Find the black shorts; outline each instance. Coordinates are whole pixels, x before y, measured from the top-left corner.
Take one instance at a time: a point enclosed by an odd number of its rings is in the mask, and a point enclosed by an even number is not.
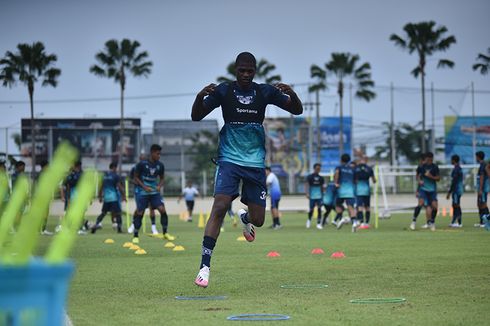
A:
[[[190,211],[192,211],[193,210],[195,201],[191,200],[193,201],[186,201],[187,210]]]

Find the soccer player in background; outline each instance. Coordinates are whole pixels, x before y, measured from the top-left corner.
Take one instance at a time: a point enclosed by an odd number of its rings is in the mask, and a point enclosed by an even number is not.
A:
[[[451,182],[450,187],[447,194],[446,199],[452,198],[453,216],[450,226],[456,228],[462,227],[462,213],[460,204],[460,200],[462,195],[464,191],[463,182],[463,172],[459,164],[461,158],[457,155],[453,155],[451,158],[451,163],[454,167],[451,173]]]
[[[356,187],[355,191],[356,195],[357,215],[357,219],[361,224],[360,228],[369,228],[370,216],[370,196],[371,198],[370,185],[369,180],[371,179],[373,183],[376,183],[376,179],[374,175],[373,169],[367,165],[367,157],[362,157],[359,164],[355,167],[355,173]],[[364,221],[363,210],[365,215],[365,219]]]
[[[337,199],[336,206],[337,216],[342,215],[344,202],[346,203],[349,213],[350,219],[346,217],[341,219],[337,224],[337,229],[339,229],[346,223],[352,220],[352,232],[356,232],[358,227],[360,226],[360,222],[356,220],[355,197],[355,172],[353,166],[349,163],[351,159],[349,154],[344,153],[341,157],[341,165],[336,167],[335,171],[334,180],[337,191]]]
[[[317,210],[317,229],[323,229],[321,221],[322,217],[321,213],[323,193],[324,183],[325,185],[324,178],[320,174],[321,168],[321,164],[315,163],[313,167],[314,172],[307,176],[305,184],[305,192],[306,196],[309,200],[309,206],[308,217],[306,223],[306,228],[310,228],[311,224],[311,220],[316,206]]]
[[[134,194],[135,202],[137,202],[142,189],[135,181],[134,178],[134,172],[137,164],[130,169],[129,178],[132,183],[133,183],[134,187]],[[157,236],[158,232],[156,225],[155,210],[151,205],[148,207],[149,211],[149,218],[150,216],[152,234]],[[128,233],[132,234],[134,231],[134,222],[133,220],[130,226],[127,231]],[[139,162],[146,160],[146,156],[142,153],[139,157]]]
[[[43,222],[41,228],[41,235],[50,236],[54,235],[53,234],[53,233],[47,230],[47,221],[49,214],[49,206],[48,204],[47,210],[43,215]],[[42,160],[40,163],[41,169],[41,173],[37,175],[37,179],[39,180],[40,175],[47,169],[48,165],[48,161],[46,160]]]
[[[337,189],[333,180],[332,181],[329,176],[329,183],[327,184],[323,193],[323,204],[325,208],[325,212],[323,216],[322,222],[322,226],[324,226],[328,224],[328,217],[331,211],[336,209],[335,208],[337,197]],[[336,226],[338,221],[342,218],[341,214],[339,218],[336,217],[332,222],[332,224]]]
[[[412,221],[410,225],[410,230],[415,230],[416,226],[416,222],[422,208],[423,207],[428,205],[420,195],[420,183],[419,181],[424,171],[423,170],[423,166],[426,162],[426,153],[421,153],[419,161],[419,165],[417,166],[416,173],[417,189],[415,195],[417,199],[417,205],[414,210]]]
[[[272,228],[276,230],[282,228],[280,221],[279,206],[279,202],[281,198],[281,193],[280,184],[278,179],[276,175],[272,172],[270,167],[265,167],[266,179],[266,184],[268,188],[271,201],[271,213],[273,221]]]
[[[219,85],[211,84],[203,88],[197,95],[192,107],[191,117],[193,121],[200,121],[216,108],[221,106],[224,120],[224,125],[220,131],[218,155],[218,166],[216,177],[213,206],[204,233],[200,269],[194,283],[201,287],[207,287],[209,282],[210,264],[211,256],[217,240],[224,217],[232,201],[237,198],[240,181],[242,181],[241,202],[248,206],[248,212],[242,209],[237,212],[243,225],[243,233],[248,242],[255,239],[255,226],[259,227],[263,225],[265,217],[266,196],[265,157],[265,132],[262,124],[265,116],[265,109],[268,104],[273,104],[297,116],[303,112],[301,101],[289,85],[279,83],[274,86],[266,84],[257,84],[253,82],[256,71],[256,59],[250,52],[242,52],[237,57],[235,63],[236,81],[223,83]]]
[[[425,225],[422,226],[423,230],[429,228],[433,231],[435,231],[435,220],[434,209],[436,212],[438,208],[437,191],[437,183],[440,179],[439,167],[433,162],[433,153],[427,151],[426,156],[426,163],[422,167],[422,173],[419,177],[419,183],[420,187],[419,192],[420,197],[423,199],[426,206],[426,217],[427,221]]]
[[[179,197],[177,202],[181,202],[179,201],[184,197],[188,213],[188,217],[187,221],[191,223],[193,219],[192,216],[195,203],[195,197],[200,195],[197,189],[192,185],[192,181],[188,180],[190,181],[187,181],[187,185],[182,191],[182,193]]]
[[[82,161],[77,161],[74,165],[71,171],[67,177],[65,181],[65,194],[66,210],[68,210],[71,202],[75,199],[77,194],[76,189],[77,186],[83,172],[82,169]],[[88,220],[85,219],[83,223],[78,232],[79,235],[85,235],[87,230],[89,229]]]
[[[485,225],[484,216],[489,214],[489,210],[487,205],[487,201],[488,193],[490,189],[489,179],[486,170],[487,163],[485,161],[485,154],[483,151],[479,151],[475,154],[476,160],[479,165],[477,176],[477,202],[479,214],[479,224],[475,224],[475,227],[484,227]]]
[[[101,186],[98,193],[100,202],[103,203],[101,214],[97,218],[95,223],[91,229],[91,233],[95,233],[107,212],[111,211],[112,222],[117,224],[117,232],[122,233],[121,202],[120,201],[122,196],[122,201],[126,201],[125,191],[121,181],[121,177],[117,173],[117,163],[112,162],[109,166],[109,171],[105,172],[103,178]]]
[[[160,190],[163,186],[164,182],[164,166],[160,161],[161,151],[162,147],[154,143],[150,149],[150,155],[148,160],[142,161],[137,164],[134,173],[134,182],[142,188],[136,203],[137,207],[133,217],[134,231],[133,243],[139,243],[139,230],[142,224],[142,220],[145,210],[149,205],[159,211],[161,219],[163,238],[171,241],[176,239],[167,232],[168,226],[168,217]]]

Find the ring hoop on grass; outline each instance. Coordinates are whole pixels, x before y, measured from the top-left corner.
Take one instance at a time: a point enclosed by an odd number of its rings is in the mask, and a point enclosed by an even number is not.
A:
[[[326,284],[287,284],[279,286],[284,289],[319,289],[326,288],[329,286]]]
[[[227,298],[227,296],[176,296],[175,299],[178,300],[226,300]]]
[[[227,320],[236,321],[274,321],[285,320],[289,320],[291,317],[287,315],[277,314],[241,314],[239,315],[234,315],[227,317]]]
[[[404,298],[364,298],[362,299],[356,299],[350,300],[350,303],[357,304],[381,304],[398,303],[402,303],[406,301],[406,299]]]

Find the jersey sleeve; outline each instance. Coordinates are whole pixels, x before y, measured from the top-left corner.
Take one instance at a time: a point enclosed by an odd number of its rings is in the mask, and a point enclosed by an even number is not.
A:
[[[260,88],[268,104],[272,104],[282,108],[284,107],[289,99],[289,96],[283,93],[277,88],[271,85],[267,84],[260,84]]]
[[[203,100],[204,106],[209,109],[214,109],[220,106],[225,96],[229,86],[229,83],[221,83]]]
[[[142,162],[139,162],[134,168],[134,170],[133,177],[137,177],[136,176],[140,177],[143,169],[143,165]]]
[[[434,165],[434,167],[431,172],[432,172],[433,176],[439,176],[440,174],[439,167],[436,165]]]
[[[160,170],[159,176],[162,177],[163,177],[165,172],[165,168],[164,164],[160,162],[161,169]]]

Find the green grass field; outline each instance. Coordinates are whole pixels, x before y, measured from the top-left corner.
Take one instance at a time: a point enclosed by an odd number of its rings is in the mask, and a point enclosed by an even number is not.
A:
[[[80,236],[71,255],[77,266],[69,293],[68,312],[75,325],[216,325],[242,323],[226,320],[229,315],[251,313],[269,313],[290,315],[291,320],[271,323],[303,325],[489,325],[488,310],[490,287],[490,232],[472,227],[477,218],[464,218],[465,228],[458,230],[448,230],[449,218],[439,218],[437,232],[425,230],[409,231],[407,227],[410,221],[408,215],[396,215],[389,219],[380,221],[379,229],[361,230],[353,235],[349,225],[338,231],[331,226],[323,230],[305,229],[305,214],[289,214],[283,215],[284,228],[276,231],[266,228],[258,229],[256,241],[252,243],[236,241],[242,229],[232,227],[229,219],[213,253],[210,285],[206,290],[192,284],[199,267],[203,231],[194,223],[183,222],[173,215],[170,220],[170,232],[178,237],[174,244],[185,246],[186,251],[176,252],[164,247],[165,241],[142,235],[140,244],[149,254],[140,256],[121,246],[132,238],[127,234],[116,234],[111,228],[107,217],[103,228],[94,235]],[[369,297],[403,297],[408,301],[400,304],[351,304],[348,300]],[[177,301],[174,296],[202,296],[226,295],[228,299],[217,301]],[[282,289],[284,284],[329,284],[326,289]],[[344,251],[345,259],[331,259],[330,254],[335,251]],[[323,248],[325,255],[313,255],[309,252],[314,248]],[[50,242],[50,237],[43,237],[40,255]],[[277,258],[267,258],[267,253],[273,250],[282,254]],[[112,245],[102,243],[107,238],[115,239]],[[263,325],[271,322],[255,322]]]

